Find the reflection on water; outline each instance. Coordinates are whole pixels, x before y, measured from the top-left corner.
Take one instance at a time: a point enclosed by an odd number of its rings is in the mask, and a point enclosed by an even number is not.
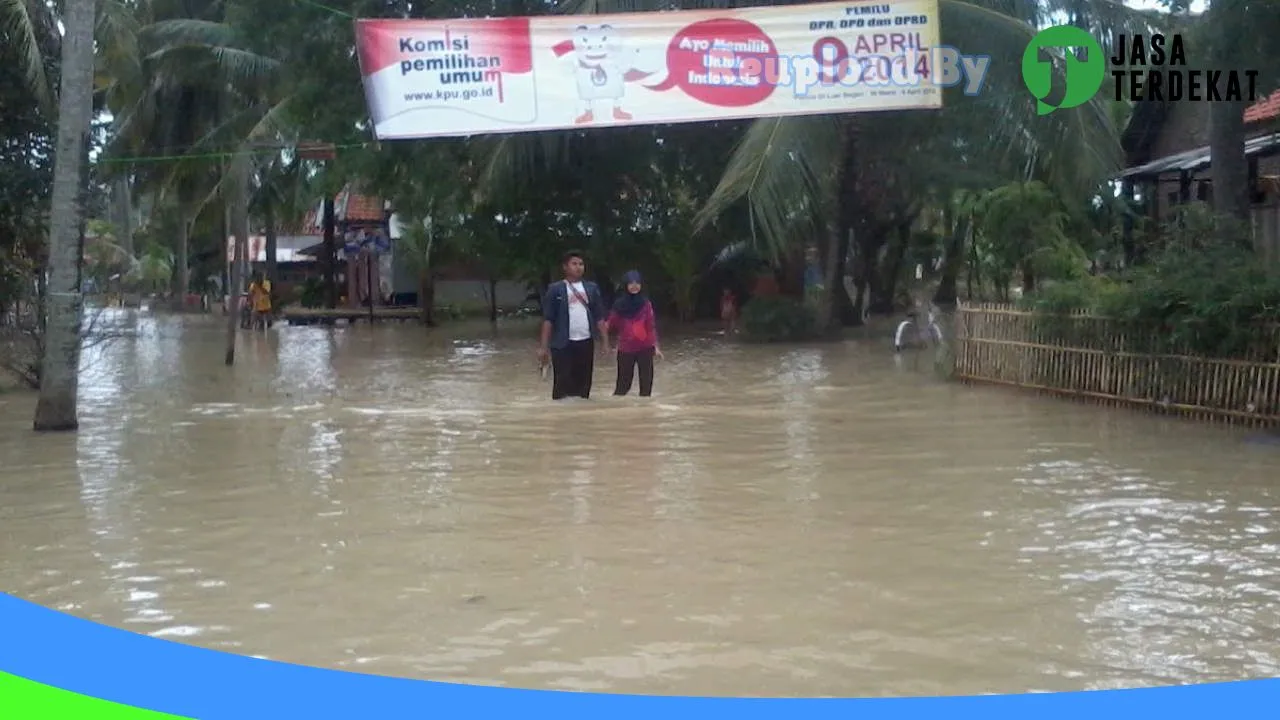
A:
[[[124,315],[137,336],[86,351],[79,434],[37,437],[29,431],[33,397],[0,395],[6,426],[0,440],[0,589],[58,609],[135,631],[249,655],[408,677],[547,688],[726,695],[911,695],[1104,688],[1266,676],[1280,672],[1280,541],[1276,524],[1278,446],[1244,444],[1239,433],[937,381],[928,358],[894,358],[883,344],[847,343],[805,348],[730,346],[715,337],[668,338],[653,399],[610,397],[613,362],[600,361],[593,401],[553,404],[532,360],[529,326],[430,331],[414,326],[290,328],[243,336],[234,369],[222,365],[220,321]]]

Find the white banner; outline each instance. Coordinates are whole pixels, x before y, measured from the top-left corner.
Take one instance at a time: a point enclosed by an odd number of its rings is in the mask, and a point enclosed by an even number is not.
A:
[[[600,125],[669,123],[767,116],[941,108],[942,87],[933,57],[939,42],[937,0],[892,0],[888,2],[851,2],[726,10],[449,20],[357,20],[356,37],[367,100],[378,139],[401,139],[562,129]]]

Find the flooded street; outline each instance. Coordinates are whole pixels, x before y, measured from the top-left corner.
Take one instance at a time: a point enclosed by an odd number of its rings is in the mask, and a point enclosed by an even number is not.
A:
[[[377,674],[510,686],[655,694],[822,696],[934,695],[1125,687],[1280,675],[1280,446],[1245,442],[1246,433],[940,381],[925,360],[896,364],[887,340],[800,348],[737,346],[710,335],[666,339],[653,399],[612,398],[613,360],[598,360],[592,401],[554,404],[533,360],[533,325],[427,331],[413,324],[327,328],[278,326],[266,335],[244,335],[233,370],[222,366],[222,318],[139,318],[137,336],[86,353],[79,434],[41,437],[30,432],[33,395],[0,395],[0,591],[131,631],[247,655]]]

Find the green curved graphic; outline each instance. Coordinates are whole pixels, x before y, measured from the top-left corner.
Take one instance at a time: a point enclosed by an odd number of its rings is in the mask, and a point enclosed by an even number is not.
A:
[[[1100,43],[1086,31],[1074,26],[1054,26],[1041,31],[1029,42],[1022,59],[1022,74],[1025,85],[1037,101],[1037,111],[1039,115],[1046,115],[1056,110],[1080,106],[1091,100],[1101,88],[1106,73],[1106,60]],[[1065,62],[1065,95],[1055,106],[1045,102],[1052,90],[1053,64],[1040,56],[1040,51],[1049,48],[1056,48],[1066,50],[1063,55]],[[1083,59],[1069,49],[1082,48],[1086,51]]]
[[[119,720],[193,720],[181,717],[119,704],[70,692],[0,672],[0,717],[9,720]]]

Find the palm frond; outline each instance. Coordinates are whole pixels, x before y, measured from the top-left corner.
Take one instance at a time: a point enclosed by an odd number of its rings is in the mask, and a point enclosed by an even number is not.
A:
[[[121,105],[128,102],[126,98],[136,96],[146,81],[143,71],[143,59],[139,41],[140,24],[131,9],[119,0],[102,0],[95,35],[97,50],[95,88],[106,93],[107,107],[117,112]]]
[[[478,184],[482,196],[505,195],[518,197],[537,187],[540,177],[548,170],[568,163],[573,156],[577,133],[562,131],[513,134],[473,141],[474,154],[481,169]]]
[[[261,81],[280,66],[279,61],[247,50],[229,47],[184,44],[167,46],[153,52],[146,57],[148,61],[165,64],[165,70],[174,80],[192,84],[210,84],[226,81],[230,82],[245,81],[255,82]],[[210,69],[220,73],[211,76]]]
[[[138,41],[142,26],[133,10],[123,0],[99,0],[99,8],[95,33],[95,40],[101,52],[115,52],[130,51],[132,55],[137,56]]]
[[[158,21],[146,26],[142,31],[142,37],[149,47],[158,48],[187,45],[201,45],[214,47],[223,46],[232,46],[240,44],[240,39],[235,29],[229,24],[193,18],[172,18]]]
[[[243,109],[226,122],[215,128],[191,149],[192,156],[200,154],[206,143],[213,143],[224,138],[239,138],[230,163],[246,162],[251,163],[279,158],[284,143],[279,142],[286,133],[288,127],[287,116],[290,99],[286,99],[269,108],[255,107]],[[203,199],[197,201],[192,210],[193,215],[203,211],[206,206],[217,198],[225,196],[226,183],[234,181],[235,172],[231,170],[219,176]]]
[[[56,113],[54,99],[57,94],[46,72],[46,53],[53,50],[49,42],[53,29],[47,6],[37,0],[0,0],[0,34],[17,49],[21,62],[21,69],[29,87],[43,111],[50,114]]]
[[[745,196],[763,249],[774,254],[782,248],[796,227],[796,221],[814,220],[830,191],[830,162],[840,156],[844,134],[844,117],[836,115],[762,118],[751,125],[735,149],[717,186],[694,218],[695,233]]]
[[[1110,100],[1102,93],[1085,105],[1040,116],[1035,111],[1035,103],[1025,89],[1020,70],[1020,57],[1045,17],[1028,22],[1027,18],[1001,12],[1009,4],[1000,0],[941,0],[940,8],[943,43],[968,54],[984,53],[992,59],[982,88],[977,96],[968,96],[954,89],[948,92],[940,118],[949,125],[964,129],[977,157],[989,159],[1009,171],[1021,166],[1023,179],[1038,174],[1057,192],[1075,194],[1094,191],[1099,183],[1112,175],[1121,163],[1120,128]],[[1041,6],[1041,10],[1070,10],[1069,17],[1105,38],[1104,46],[1116,32],[1150,32],[1151,14],[1134,10],[1114,0],[1058,0]]]

